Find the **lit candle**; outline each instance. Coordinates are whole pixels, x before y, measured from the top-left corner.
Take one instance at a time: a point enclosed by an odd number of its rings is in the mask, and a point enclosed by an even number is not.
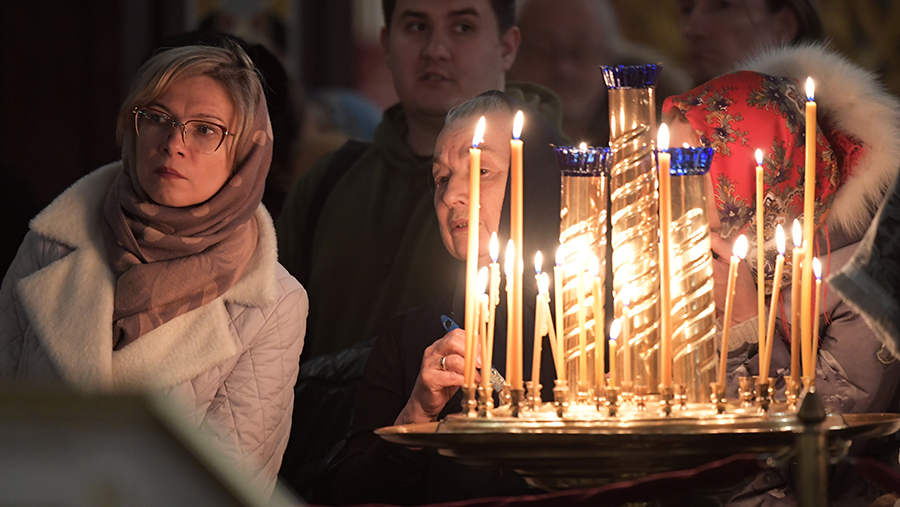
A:
[[[812,78],[807,78],[806,89],[808,100],[806,104],[805,177],[803,237],[805,241],[801,291],[800,312],[800,329],[804,356],[808,358],[812,351],[812,302],[810,298],[812,286],[812,259],[814,255],[815,192],[816,182],[816,104],[814,100],[814,84]],[[809,376],[810,372],[807,367],[811,365],[808,361],[804,361],[803,376]]]
[[[764,317],[765,313],[765,282],[764,233],[765,226],[764,207],[764,170],[762,166],[763,158],[763,150],[757,149],[755,153],[757,165],[756,170],[756,215],[757,237],[757,281],[758,303],[758,342],[761,349],[766,348],[765,339],[766,325]]]
[[[489,296],[485,293],[487,288],[489,276],[489,271],[487,267],[483,267],[479,271],[477,278],[478,294],[478,316],[477,320],[479,332],[479,343],[482,353],[482,365],[481,369],[482,379],[481,383],[482,387],[486,393],[490,393],[491,385],[490,381],[491,359],[487,356],[488,342],[489,301]]]
[[[670,168],[670,156],[667,152],[669,139],[667,124],[662,124],[659,129],[658,139],[659,189],[660,225],[661,239],[659,257],[661,288],[660,292],[661,314],[660,345],[660,381],[663,386],[670,386],[672,382],[672,350],[671,337],[672,333],[671,314],[671,297],[670,284],[671,274],[669,254],[671,242],[670,235],[671,213]]]
[[[802,228],[798,220],[794,219],[793,234],[794,248],[792,252],[793,261],[792,278],[791,345],[791,378],[799,384],[801,364],[801,343],[802,339],[799,330],[801,318],[800,308],[801,288],[800,277],[801,279],[801,267],[805,252],[803,247],[802,234]]]
[[[554,279],[556,326],[556,331],[557,353],[555,357],[557,377],[560,380],[566,380],[565,361],[565,353],[563,329],[563,280],[565,275],[563,266],[564,254],[563,245],[560,245],[557,250],[554,269]]]
[[[483,363],[489,366],[493,366],[493,351],[495,328],[496,307],[499,303],[499,292],[500,276],[498,259],[499,255],[499,244],[496,232],[492,232],[489,248],[491,260],[489,267],[489,287],[488,292],[489,298],[487,328],[487,347],[484,352]]]
[[[543,313],[544,308],[543,299],[543,295],[540,290],[542,269],[542,255],[540,251],[536,251],[534,263],[536,284],[539,289],[536,296],[535,305],[534,340],[533,347],[532,370],[531,380],[535,386],[539,383],[540,365],[541,360],[543,336],[547,334],[546,325],[546,319]]]
[[[516,250],[514,258],[513,309],[512,316],[513,324],[512,357],[512,369],[508,373],[509,381],[513,389],[522,389],[523,384],[522,375],[522,299],[523,295],[522,288],[523,260],[522,261],[523,238],[523,143],[520,139],[523,123],[523,111],[518,111],[515,117],[513,132],[513,138],[510,142],[511,152],[511,172],[510,176],[511,190],[511,232],[510,236],[516,246]]]
[[[776,241],[778,253],[776,260],[775,272],[773,280],[773,289],[767,328],[767,334],[765,342],[766,348],[759,353],[760,361],[760,376],[767,382],[771,358],[779,295],[780,295],[781,281],[785,259],[786,241],[784,232],[781,224],[777,224],[776,229]]]
[[[811,346],[812,350],[810,357],[809,367],[807,375],[811,377],[815,377],[816,366],[819,338],[819,313],[821,309],[821,265],[819,260],[816,256],[811,263],[816,280],[815,285],[815,303],[813,317],[813,329]]]
[[[554,365],[557,360],[558,353],[556,342],[556,334],[554,330],[554,325],[549,304],[549,295],[550,279],[546,272],[541,274],[538,285],[539,293],[543,295],[541,301],[543,308],[545,330],[545,334],[549,334],[549,339],[554,360]]]
[[[621,332],[622,346],[624,350],[624,375],[623,380],[627,382],[633,382],[632,371],[631,342],[630,341],[631,328],[630,305],[630,293],[629,286],[626,282],[622,287],[623,314],[621,326]]]
[[[735,290],[739,264],[746,254],[748,246],[746,238],[743,234],[736,239],[733,249],[733,254],[730,261],[730,266],[727,284],[726,298],[721,349],[720,352],[720,360],[718,376],[718,383],[720,387],[725,385],[727,363],[728,345]]]
[[[619,319],[612,321],[609,339],[610,358],[615,357],[617,340],[620,333],[621,323]],[[615,361],[611,360],[610,362],[609,375],[609,387],[614,388],[616,387],[616,376]]]
[[[586,348],[587,344],[586,333],[585,286],[583,265],[579,265],[576,278],[577,280],[577,300],[578,304],[577,313],[579,328],[579,382],[587,383],[587,367]]]
[[[477,309],[478,298],[475,292],[479,252],[478,232],[480,199],[480,159],[481,152],[478,146],[482,142],[485,128],[485,119],[483,115],[478,122],[470,150],[470,176],[468,224],[468,246],[466,264],[466,297],[465,330],[466,334],[464,384],[467,388],[473,386],[474,372],[474,357],[476,326],[475,314]]]
[[[512,354],[511,354],[513,338],[513,321],[512,317],[513,305],[513,290],[512,286],[514,278],[513,271],[515,252],[515,248],[511,238],[508,242],[505,254],[504,270],[506,277],[507,313],[507,349],[506,362],[507,382],[509,382],[509,374],[512,370]]]
[[[604,295],[600,277],[600,270],[599,259],[594,255],[592,255],[589,262],[589,270],[591,277],[592,285],[594,327],[595,363],[595,386],[603,386],[605,367],[605,317],[603,301]],[[614,353],[610,351],[610,363],[615,362],[616,358]]]

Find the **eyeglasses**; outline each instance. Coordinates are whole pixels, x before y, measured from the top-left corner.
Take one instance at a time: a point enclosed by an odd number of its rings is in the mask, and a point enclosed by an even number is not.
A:
[[[182,131],[182,140],[186,148],[191,151],[206,154],[214,153],[222,144],[226,136],[235,135],[228,132],[225,126],[203,120],[192,120],[182,123],[175,120],[164,112],[148,107],[136,107],[132,110],[135,115],[135,128],[139,137],[151,143],[162,143],[169,138],[173,130],[180,126]]]

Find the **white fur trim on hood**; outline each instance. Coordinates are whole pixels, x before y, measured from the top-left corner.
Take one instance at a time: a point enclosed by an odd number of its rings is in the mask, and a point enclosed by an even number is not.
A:
[[[822,45],[808,44],[769,49],[738,66],[735,70],[751,70],[769,75],[794,78],[804,87],[807,77],[814,79],[818,121],[832,126],[862,141],[864,148],[863,154],[847,179],[837,191],[832,207],[826,219],[829,228],[843,231],[853,236],[861,235],[869,225],[887,189],[891,185],[900,169],[900,101],[888,93],[874,74],[860,67]]]

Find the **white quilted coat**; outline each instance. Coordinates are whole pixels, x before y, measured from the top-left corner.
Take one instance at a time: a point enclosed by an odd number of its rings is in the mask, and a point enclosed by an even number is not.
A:
[[[305,333],[308,302],[306,291],[277,261],[276,240],[271,218],[261,205],[257,212],[259,239],[255,254],[238,283],[220,298],[163,325],[120,350],[112,351],[112,319],[115,279],[107,265],[102,233],[104,222],[102,207],[107,191],[121,167],[119,162],[103,167],[82,178],[33,219],[27,235],[0,288],[0,378],[4,383],[60,379],[84,392],[153,390],[176,402],[192,425],[208,427],[229,458],[250,476],[253,484],[267,495],[272,492],[290,431],[294,387]]]

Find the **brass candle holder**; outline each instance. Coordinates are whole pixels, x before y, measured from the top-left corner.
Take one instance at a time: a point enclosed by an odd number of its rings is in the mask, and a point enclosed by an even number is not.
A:
[[[475,418],[478,414],[478,403],[476,398],[477,386],[462,386],[463,397],[462,400],[462,412],[468,417]]]
[[[743,376],[738,378],[739,384],[738,391],[741,407],[746,409],[752,406],[755,397],[754,384],[754,379],[749,376]]]
[[[563,418],[567,415],[569,404],[569,388],[566,380],[560,380],[555,380],[555,385],[553,389],[554,397],[554,405],[557,417]]]
[[[716,409],[716,414],[724,414],[726,407],[725,386],[721,385],[717,382],[711,382],[711,392],[710,399]]]
[[[532,410],[538,410],[542,402],[541,391],[542,386],[540,383],[536,383],[532,381],[528,381],[525,383],[526,389],[526,398],[527,406]]]
[[[756,385],[756,401],[759,413],[764,414],[768,414],[772,401],[772,389],[768,378],[764,378],[756,377],[757,380]]]
[[[671,416],[675,394],[674,386],[669,385],[659,385],[660,395],[660,406],[661,414],[666,417]]]

